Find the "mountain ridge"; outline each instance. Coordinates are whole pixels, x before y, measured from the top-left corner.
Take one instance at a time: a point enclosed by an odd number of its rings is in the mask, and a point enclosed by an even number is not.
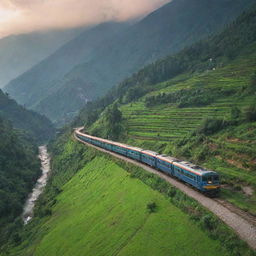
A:
[[[5,95],[0,88],[0,117],[5,119],[12,123],[13,127],[17,129],[21,129],[32,137],[31,139],[36,141],[38,143],[43,143],[50,139],[54,136],[55,130],[54,126],[48,118],[30,110],[28,110],[18,104],[6,94]]]
[[[83,28],[78,28],[74,29],[70,29],[58,31],[40,32],[33,32],[25,34],[15,35],[8,36],[0,39],[0,57],[1,55],[0,64],[1,75],[0,80],[0,88],[2,88],[9,82],[13,79],[30,69],[35,65],[52,53],[58,49],[62,44],[66,43],[74,37],[75,37],[80,33]]]

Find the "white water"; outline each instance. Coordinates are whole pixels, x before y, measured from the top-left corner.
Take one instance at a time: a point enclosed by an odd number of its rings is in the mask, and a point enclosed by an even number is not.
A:
[[[33,218],[33,212],[35,204],[35,203],[42,192],[47,183],[48,177],[50,170],[50,157],[47,151],[47,147],[45,146],[40,146],[39,149],[39,157],[41,161],[41,166],[42,174],[40,178],[38,179],[36,184],[32,192],[29,196],[24,206],[23,211],[22,217],[25,225]]]

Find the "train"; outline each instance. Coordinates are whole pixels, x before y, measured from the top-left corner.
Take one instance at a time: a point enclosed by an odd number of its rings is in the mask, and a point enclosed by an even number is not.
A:
[[[141,162],[150,166],[166,174],[186,183],[190,185],[194,188],[207,195],[212,197],[217,196],[220,190],[220,177],[217,172],[205,169],[199,166],[189,162],[176,159],[176,158],[148,150],[143,149],[124,144],[93,136],[87,134],[82,132],[83,128],[75,129],[75,134],[76,138],[83,142],[88,143],[93,145],[119,154],[137,161]]]

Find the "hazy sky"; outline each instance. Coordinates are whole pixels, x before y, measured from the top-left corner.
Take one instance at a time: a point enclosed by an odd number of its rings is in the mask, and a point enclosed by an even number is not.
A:
[[[126,20],[144,15],[170,1],[171,0],[0,0],[0,37],[6,36],[12,34],[16,34],[38,30],[42,30],[80,26],[81,25],[93,24],[104,21],[115,20]]]

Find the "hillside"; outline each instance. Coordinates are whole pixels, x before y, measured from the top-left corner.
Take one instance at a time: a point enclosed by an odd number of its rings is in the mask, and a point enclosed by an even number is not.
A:
[[[122,83],[103,99],[88,105],[80,114],[79,119],[73,124],[78,126],[84,123],[90,133],[103,137],[124,141],[130,144],[164,153],[195,162],[221,173],[223,186],[221,197],[233,203],[254,215],[256,214],[255,144],[256,98],[255,76],[256,44],[256,12],[255,8],[241,16],[223,32],[205,41],[200,42],[172,57],[167,58],[145,68]]]
[[[0,68],[1,72],[0,81],[0,88],[2,88],[13,79],[14,79],[26,71],[30,69],[35,65],[58,49],[61,46],[66,43],[74,37],[75,37],[83,30],[79,28],[80,29],[70,29],[61,31],[39,32],[18,35],[14,35],[10,36],[0,39]]]
[[[7,255],[55,255],[59,254],[66,255],[172,255],[189,255],[192,249],[196,255],[204,255],[207,249],[207,255],[240,255],[254,255],[234,234],[211,214],[179,192],[153,175],[149,174],[138,168],[123,163],[73,141],[70,137],[65,136],[59,138],[53,147],[53,174],[45,192],[38,205],[34,220],[24,229],[19,234],[21,240],[13,244],[9,248]],[[190,211],[193,207],[194,211]],[[217,236],[213,234],[221,234]]]
[[[28,110],[21,106],[17,104],[14,100],[9,98],[9,96],[3,93],[0,88],[0,116],[11,122],[14,127],[20,129],[24,131],[28,134],[32,136],[31,140],[36,140],[37,143],[43,143],[53,137],[54,133],[55,133],[55,129],[53,125],[49,119],[35,112]]]
[[[22,226],[22,221],[19,217],[22,212],[23,206],[28,195],[31,191],[34,184],[40,174],[40,162],[37,156],[37,148],[32,142],[30,137],[25,136],[16,130],[15,131],[8,122],[0,117],[0,150],[1,154],[0,161],[0,248],[7,241],[10,236],[15,240],[20,239],[17,235],[16,230]]]
[[[255,1],[251,0],[245,2],[241,0],[230,1],[230,0],[207,1],[199,0],[175,0],[156,11],[151,14],[138,23],[125,29],[121,29],[120,33],[113,35],[112,30],[106,30],[106,33],[102,33],[101,40],[96,40],[95,47],[89,51],[89,55],[83,53],[87,46],[86,42],[81,46],[78,39],[65,46],[55,54],[7,85],[6,90],[19,102],[44,114],[54,121],[58,122],[63,121],[76,113],[88,100],[92,100],[105,94],[109,88],[121,81],[143,66],[169,54],[172,54],[213,33],[219,30],[226,24],[230,22]],[[74,49],[79,52],[80,59],[76,57],[76,53],[71,52],[68,58],[61,58],[64,50],[64,57],[70,48]],[[67,96],[70,100],[64,103],[62,99]],[[82,37],[87,38],[86,32]]]
[[[62,85],[59,80],[64,77],[66,73],[70,71],[73,67],[82,62],[90,61],[101,46],[106,42],[111,41],[115,34],[125,28],[126,24],[116,23],[103,23],[85,31],[52,54],[30,70],[11,82],[5,89],[12,96],[20,103],[25,105],[30,108],[34,108],[43,99],[55,93]],[[73,94],[78,95],[79,99],[78,103],[75,101],[70,101],[71,111],[73,109],[77,109],[77,104],[86,103],[88,98],[84,90],[88,90],[81,85],[79,88],[74,88],[74,90],[69,96]],[[62,101],[64,95],[60,95],[61,100],[58,101],[61,110],[63,114],[67,113],[63,107],[68,103]],[[49,111],[55,113],[54,107],[58,106],[50,104],[47,108]],[[72,83],[76,83],[75,79]]]

